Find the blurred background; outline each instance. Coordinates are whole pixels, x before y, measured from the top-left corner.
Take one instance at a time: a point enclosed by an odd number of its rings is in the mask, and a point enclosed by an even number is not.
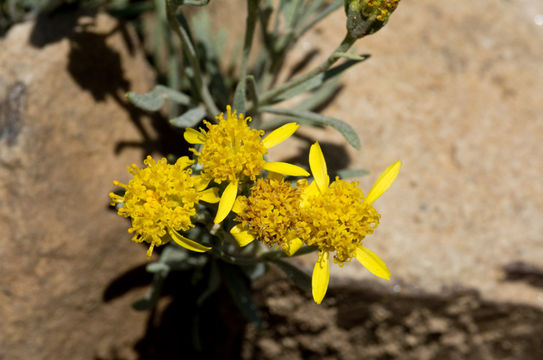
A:
[[[174,82],[153,29],[153,3],[137,2],[137,9],[117,4],[104,11],[92,4],[60,3],[34,17],[31,1],[13,11],[14,1],[1,1],[0,42],[0,319],[0,359],[182,359],[203,358],[240,359],[453,359],[543,359],[543,121],[543,4],[540,0],[459,1],[403,0],[385,28],[355,44],[357,52],[372,56],[341,79],[343,86],[322,113],[348,122],[360,136],[362,148],[356,152],[334,131],[304,128],[284,147],[270,153],[276,159],[292,159],[307,151],[308,140],[318,139],[332,166],[368,169],[370,174],[358,180],[366,192],[383,168],[399,158],[404,165],[396,183],[375,205],[382,215],[381,226],[365,243],[385,260],[393,275],[390,282],[378,280],[356,264],[332,268],[329,294],[321,306],[273,270],[252,286],[264,322],[261,331],[246,323],[222,289],[200,307],[191,293],[192,278],[182,276],[169,282],[156,310],[138,313],[130,305],[144,295],[150,282],[143,250],[130,242],[126,222],[109,209],[107,195],[114,179],[128,181],[125,165],[140,162],[146,154],[181,153],[186,149],[180,133],[172,132],[163,113],[142,113],[126,101],[125,92],[147,93],[158,82]],[[288,72],[302,71],[323,60],[344,36],[345,17],[341,8],[304,36],[286,60]],[[246,10],[242,0],[213,1],[208,5],[215,28],[229,27],[230,38],[241,37]],[[310,272],[315,254],[300,258],[298,264]],[[202,327],[197,338],[188,329]],[[185,15],[196,16],[198,9],[193,8]]]

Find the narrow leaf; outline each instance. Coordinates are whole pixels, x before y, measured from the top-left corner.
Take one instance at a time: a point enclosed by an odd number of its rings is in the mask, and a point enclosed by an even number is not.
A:
[[[369,171],[364,169],[342,169],[344,170],[339,170],[334,173],[331,177],[334,178],[337,176],[341,179],[346,179],[364,176],[369,174]]]
[[[190,105],[190,97],[180,92],[158,84],[152,91],[144,94],[137,94],[133,92],[129,92],[125,95],[131,103],[144,110],[151,111],[158,111],[163,106],[165,98],[182,105]]]
[[[273,100],[273,102],[280,102],[291,98],[302,93],[313,89],[320,86],[325,82],[332,79],[336,78],[340,75],[346,70],[355,64],[359,63],[360,61],[353,60],[349,60],[328,70],[315,76],[300,84],[282,93]],[[366,60],[371,56],[367,55],[362,55],[363,60]]]
[[[206,115],[206,110],[203,108],[197,107],[189,110],[181,115],[181,116],[170,119],[170,123],[174,126],[184,128],[191,128],[198,124]]]
[[[271,261],[280,268],[291,281],[296,285],[306,292],[310,293],[311,291],[312,283],[311,276],[301,270],[297,267],[293,265],[288,262],[278,259]]]
[[[318,124],[331,126],[341,133],[349,143],[356,149],[360,149],[360,140],[357,134],[349,124],[334,118],[329,117],[309,111],[286,109],[281,109],[269,107],[261,107],[261,111],[290,117],[303,124],[309,122],[310,125]]]
[[[239,112],[237,113],[241,113],[245,114],[246,104],[246,78],[242,78],[237,85],[234,96],[233,104],[233,108]]]

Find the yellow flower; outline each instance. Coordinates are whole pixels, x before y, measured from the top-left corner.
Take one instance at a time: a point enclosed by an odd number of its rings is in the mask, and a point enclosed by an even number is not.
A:
[[[340,266],[349,261],[354,257],[374,275],[389,280],[390,273],[384,262],[373,252],[362,245],[362,241],[366,235],[373,233],[379,222],[380,216],[371,204],[389,188],[399,173],[402,162],[398,161],[388,167],[379,177],[366,197],[359,188],[357,182],[348,182],[337,179],[330,184],[325,159],[318,143],[314,143],[310,150],[309,161],[314,180],[310,185],[304,188],[301,205],[303,216],[310,225],[310,233],[300,235],[307,245],[316,245],[319,249],[318,259],[313,270],[312,283],[312,291],[315,302],[320,304],[324,297],[328,287],[329,277],[329,260],[331,251],[335,253],[333,261]],[[301,180],[299,184],[304,185],[305,180]]]
[[[237,196],[239,182],[249,179],[254,181],[262,169],[286,175],[297,176],[309,176],[308,172],[297,166],[281,162],[265,162],[264,157],[268,150],[282,142],[292,135],[299,126],[295,123],[289,123],[275,130],[262,140],[263,132],[249,127],[247,123],[251,120],[250,116],[246,118],[241,114],[237,115],[236,111],[227,106],[227,115],[225,119],[222,113],[217,117],[219,123],[213,124],[206,121],[207,131],[200,128],[201,132],[191,128],[186,129],[184,136],[187,142],[194,144],[202,144],[201,152],[191,149],[198,157],[198,162],[203,165],[203,175],[210,177],[219,184],[224,181],[228,183],[221,197],[217,213],[214,222],[219,223],[224,220],[231,210]]]
[[[235,221],[240,222],[229,231],[242,247],[257,239],[270,246],[278,246],[289,255],[293,255],[303,244],[298,235],[308,233],[309,229],[308,224],[301,220],[301,210],[300,205],[302,189],[293,187],[280,176],[278,177],[271,176],[266,179],[258,179],[256,183],[251,189],[250,197],[241,196],[236,200],[233,210],[238,216]]]
[[[149,155],[143,163],[148,166],[140,170],[135,163],[126,169],[134,176],[126,185],[114,180],[115,185],[125,188],[124,197],[110,192],[111,205],[122,204],[118,211],[119,215],[132,218],[132,226],[128,231],[135,234],[131,240],[137,242],[148,242],[150,246],[147,252],[147,258],[151,256],[154,246],[164,245],[172,239],[179,245],[196,252],[204,252],[211,249],[182,236],[178,231],[187,231],[194,226],[190,218],[196,214],[195,205],[201,200],[206,202],[215,203],[219,201],[217,188],[211,188],[204,190],[210,182],[201,176],[191,176],[191,169],[187,169],[193,162],[187,157],[180,157],[174,165],[168,164],[164,157],[156,163]]]

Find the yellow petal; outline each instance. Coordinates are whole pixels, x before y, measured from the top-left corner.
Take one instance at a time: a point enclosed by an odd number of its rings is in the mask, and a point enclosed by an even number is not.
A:
[[[303,244],[302,240],[297,237],[288,241],[288,247],[285,251],[285,252],[288,256],[292,256],[293,255],[301,248]]]
[[[200,132],[192,128],[186,128],[184,133],[184,137],[187,142],[191,144],[204,144],[206,140],[206,136]]]
[[[178,158],[176,162],[176,165],[179,165],[184,169],[193,164],[194,162],[194,161],[189,159],[189,157],[185,156]]]
[[[385,169],[381,174],[369,192],[367,196],[364,200],[364,203],[371,204],[376,200],[389,188],[396,178],[400,170],[402,164],[401,161],[397,161]]]
[[[379,258],[379,256],[369,249],[362,246],[358,246],[355,253],[357,260],[373,274],[379,277],[384,279],[389,280],[391,274],[383,260]]]
[[[264,164],[263,169],[271,172],[275,172],[280,174],[292,176],[309,176],[310,174],[304,169],[298,166],[287,163],[281,162],[268,162]]]
[[[243,247],[255,240],[254,236],[252,235],[247,231],[242,229],[243,228],[239,225],[235,225],[230,231],[230,232],[234,238],[238,243],[240,247]]]
[[[281,174],[271,171],[268,174],[267,179],[281,181],[279,180],[284,180],[285,176]]]
[[[237,196],[238,186],[238,181],[236,180],[229,183],[225,189],[220,199],[220,200],[216,216],[214,222],[215,224],[222,222],[227,216],[230,212]]]
[[[315,181],[313,181],[309,186],[305,187],[302,194],[302,198],[301,205],[302,207],[306,207],[310,205],[310,199],[320,195],[320,192],[318,187]]]
[[[233,212],[239,215],[244,211],[246,203],[246,197],[244,196],[238,196],[235,201],[233,206],[232,209]]]
[[[310,147],[309,160],[310,168],[316,183],[322,193],[327,189],[329,183],[329,177],[327,173],[327,168],[324,156],[318,142],[316,142]]]
[[[197,191],[203,191],[209,184],[211,180],[212,179],[206,176],[196,175],[192,177],[195,181],[195,187]]]
[[[184,237],[178,233],[178,232],[173,229],[169,228],[168,230],[171,237],[174,241],[174,242],[183,247],[189,250],[197,252],[205,252],[211,249],[211,247],[208,247],[200,244],[194,241]]]
[[[262,140],[262,144],[268,149],[272,148],[285,140],[291,136],[298,129],[299,125],[295,123],[288,123],[273,131],[267,136]]]
[[[314,300],[317,304],[321,303],[326,293],[328,287],[329,281],[329,253],[324,251],[320,251],[319,254],[318,259],[315,265],[312,276],[312,292]]]
[[[217,187],[213,187],[211,188],[210,188],[200,192],[200,200],[209,203],[216,203],[220,201],[220,198],[218,192],[219,189]]]

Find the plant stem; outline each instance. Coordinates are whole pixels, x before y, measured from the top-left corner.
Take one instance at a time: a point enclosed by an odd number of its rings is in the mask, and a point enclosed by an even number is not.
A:
[[[244,45],[240,67],[239,74],[239,82],[246,81],[247,72],[249,57],[251,51],[257,17],[258,6],[259,0],[248,0],[248,11],[246,23],[246,31],[244,41]]]
[[[220,112],[212,98],[208,88],[203,79],[202,74],[195,49],[185,29],[181,26],[177,20],[176,15],[177,6],[170,0],[166,0],[166,4],[167,18],[170,25],[174,32],[176,33],[180,40],[182,45],[183,51],[187,57],[193,70],[194,74],[193,78],[196,86],[196,90],[201,99],[204,103],[209,113],[214,116]]]

